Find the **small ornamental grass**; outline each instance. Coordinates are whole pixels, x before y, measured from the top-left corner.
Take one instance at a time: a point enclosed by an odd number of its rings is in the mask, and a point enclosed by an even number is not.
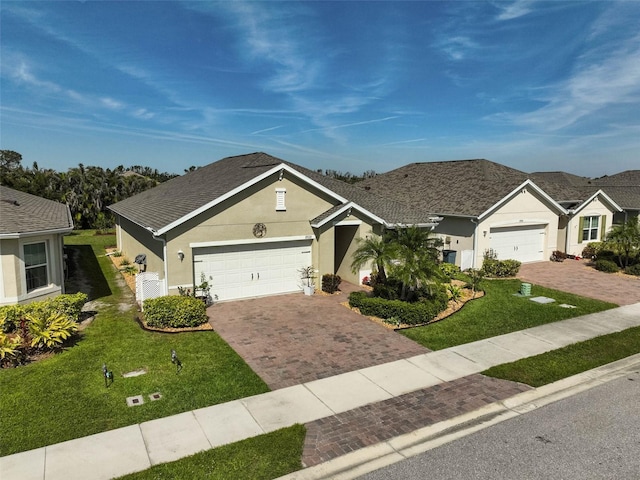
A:
[[[170,327],[173,328],[196,327],[207,322],[206,307],[204,303],[199,299],[191,296],[165,296],[152,299],[145,300],[143,305],[146,323],[151,327],[164,328]]]
[[[331,294],[336,292],[339,290],[339,286],[341,282],[341,278],[339,275],[331,274],[324,274],[322,277],[322,291],[326,292]]]

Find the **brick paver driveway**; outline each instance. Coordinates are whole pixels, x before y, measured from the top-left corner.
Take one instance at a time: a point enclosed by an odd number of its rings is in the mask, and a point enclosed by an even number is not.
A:
[[[339,303],[348,300],[348,293],[357,287],[343,282],[341,286],[343,291],[340,295],[326,296],[322,295],[306,296],[301,293],[244,300],[212,305],[207,312],[213,327],[222,337],[272,389],[278,389],[367,367],[414,356],[429,351],[416,343],[353,312]]]
[[[640,302],[640,278],[622,274],[612,274],[600,272],[589,266],[588,260],[574,260],[568,259],[563,262],[544,262],[525,264],[521,266],[518,277],[531,283],[587,297],[610,302],[620,305],[626,305]]]

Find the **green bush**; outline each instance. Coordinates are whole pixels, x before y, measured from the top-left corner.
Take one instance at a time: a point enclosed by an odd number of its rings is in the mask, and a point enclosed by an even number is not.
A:
[[[68,315],[45,307],[41,309],[35,309],[26,314],[25,317],[28,322],[28,330],[31,341],[30,346],[40,350],[53,349],[61,345],[77,331],[78,326],[75,320],[71,319]]]
[[[48,316],[54,313],[59,313],[64,315],[69,319],[73,321],[77,321],[82,309],[88,298],[86,294],[79,292],[75,294],[67,294],[56,296],[56,297],[24,305],[13,305],[0,307],[0,330],[6,333],[14,331],[19,325],[21,319],[31,314],[36,314],[44,316]]]
[[[599,255],[602,250],[604,246],[603,242],[589,242],[586,247],[583,248],[581,256],[588,259],[592,259]]]
[[[521,265],[521,262],[511,259],[503,260],[499,260],[492,258],[485,258],[483,262],[482,269],[483,273],[487,276],[499,278],[515,277],[517,274]]]
[[[149,326],[162,328],[169,327],[177,328],[188,327],[195,327],[207,322],[206,308],[204,303],[199,299],[189,296],[164,296],[156,298],[144,300],[143,307],[146,321]]]
[[[614,273],[619,271],[618,265],[614,262],[610,260],[604,259],[599,258],[599,259],[595,261],[595,268],[600,271],[608,273]]]
[[[451,278],[455,275],[459,273],[460,273],[460,268],[454,264],[448,263],[441,263],[439,266],[440,270],[449,278]]]
[[[629,275],[640,276],[640,263],[638,264],[632,265],[625,268],[624,272]]]
[[[329,293],[334,293],[339,290],[339,286],[341,282],[341,278],[339,275],[331,274],[324,274],[322,277],[322,291]]]
[[[358,308],[363,315],[375,316],[384,319],[388,319],[392,318],[398,320],[402,323],[409,325],[414,325],[426,323],[431,320],[439,313],[445,309],[447,305],[447,300],[442,301],[442,296],[438,296],[432,300],[424,300],[414,303],[410,303],[398,300],[389,300],[381,298],[372,297],[368,297],[365,292],[353,292],[349,297],[349,302],[352,307]]]

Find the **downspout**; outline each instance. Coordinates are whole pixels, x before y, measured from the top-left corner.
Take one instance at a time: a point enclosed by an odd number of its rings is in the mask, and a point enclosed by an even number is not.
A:
[[[167,253],[167,248],[166,239],[159,237],[157,237],[154,230],[147,226],[147,230],[152,234],[152,239],[159,241],[163,243],[163,255],[164,277],[165,282],[164,287],[164,295],[168,295],[168,276]]]
[[[477,236],[478,232],[477,227],[478,229],[479,220],[473,219],[475,218],[470,218],[470,221],[475,224],[474,233],[473,249],[472,268],[476,269],[477,247]]]

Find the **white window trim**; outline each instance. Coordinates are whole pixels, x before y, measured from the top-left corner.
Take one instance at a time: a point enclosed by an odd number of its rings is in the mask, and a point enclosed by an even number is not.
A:
[[[584,218],[583,227],[581,233],[581,237],[583,242],[593,242],[599,240],[601,226],[600,221],[601,216],[597,215],[585,215]],[[589,234],[587,239],[584,238],[584,232],[589,230]],[[590,238],[592,230],[595,230],[595,238]],[[597,224],[595,227],[592,225],[592,221],[595,217]],[[584,226],[584,225],[588,220],[589,225],[588,227]]]
[[[286,188],[277,188],[275,189],[276,193],[276,211],[286,211]]]
[[[22,253],[23,267],[24,277],[23,275],[24,287],[24,292],[28,296],[47,288],[51,287],[51,257],[49,249],[49,243],[46,239],[41,241],[23,243],[21,247]],[[37,245],[40,244],[44,244],[45,258],[45,263],[27,267],[25,256],[25,247],[31,245]],[[27,270],[31,268],[36,268],[44,266],[46,267],[46,284],[35,288],[30,291],[27,284]]]

